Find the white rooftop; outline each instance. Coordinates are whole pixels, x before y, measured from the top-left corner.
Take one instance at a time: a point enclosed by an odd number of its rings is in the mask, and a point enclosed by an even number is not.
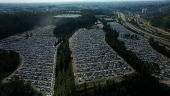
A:
[[[82,16],[78,14],[62,14],[60,15],[54,16],[52,17],[61,18],[76,18]]]

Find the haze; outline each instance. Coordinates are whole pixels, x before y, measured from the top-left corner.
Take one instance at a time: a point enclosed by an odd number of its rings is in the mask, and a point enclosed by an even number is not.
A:
[[[29,1],[21,0],[0,0],[0,3],[35,3],[48,2],[92,2],[90,1],[95,2],[105,2],[108,1],[106,2],[117,1],[168,1],[166,0],[92,0],[94,1],[90,0],[27,0]]]

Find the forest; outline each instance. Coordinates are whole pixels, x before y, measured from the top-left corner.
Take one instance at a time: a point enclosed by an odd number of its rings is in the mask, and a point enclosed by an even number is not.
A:
[[[18,13],[14,14],[4,14],[0,15],[0,39],[2,39],[12,35],[26,31],[32,29],[34,26],[34,21],[32,17],[33,16],[31,16],[27,13]]]
[[[12,51],[8,51],[0,49],[0,81],[3,81],[1,80],[8,76],[15,70],[16,70],[18,66],[19,66],[22,60],[18,53],[15,53],[17,52],[10,50]]]
[[[25,83],[24,80],[21,79],[20,81],[19,77],[15,76],[14,76],[11,81],[10,81],[7,83],[0,83],[0,96],[44,96],[39,92],[38,92],[31,87],[31,83],[27,82],[29,83]]]
[[[54,96],[74,96],[74,95],[76,92],[76,87],[74,79],[72,63],[71,60],[72,60],[71,56],[71,52],[69,48],[69,44],[68,40],[75,31],[80,28],[90,28],[94,23],[97,19],[95,18],[93,14],[86,14],[86,12],[84,12],[82,16],[83,17],[76,18],[72,20],[61,24],[57,24],[55,29],[54,30],[54,35],[55,33],[58,37],[59,35],[59,40],[60,41],[56,42],[55,46],[60,43],[61,43],[57,51],[57,56],[56,69],[56,73],[55,85],[54,90],[55,88],[55,92]],[[88,10],[87,12],[89,12]]]
[[[69,96],[74,93],[75,93],[75,83],[73,73],[73,69],[71,59],[71,52],[69,48],[69,46],[68,37],[66,40],[65,38],[59,47],[57,53],[56,71],[55,78],[56,76],[55,81],[55,85],[54,90],[55,88],[55,92],[54,96]]]
[[[152,22],[151,23],[152,26],[161,28],[167,31],[170,31],[170,16],[169,18],[170,14],[170,11],[168,11],[166,12],[158,13],[154,14],[154,18],[148,19]]]
[[[22,61],[21,56],[20,58],[19,54],[14,51],[10,50],[11,51],[1,50],[0,48],[0,96],[42,96],[42,94],[41,93],[36,91],[32,88],[30,83],[29,82],[25,84],[24,81],[25,80],[20,80],[19,77],[15,76],[12,79],[12,80],[6,83],[2,83],[3,78],[4,79],[12,73],[13,71],[17,69]]]
[[[10,36],[20,33],[22,33],[29,30],[33,29],[35,27],[43,26],[55,23],[57,22],[53,22],[54,20],[53,21],[53,16],[60,14],[63,14],[68,12],[66,11],[60,10],[62,11],[59,11],[55,13],[36,13],[26,12],[22,12],[11,14],[1,14],[0,17],[0,39],[3,39]]]
[[[56,27],[53,32],[55,34],[58,36],[65,35],[70,35],[78,29],[81,28],[89,28],[93,25],[96,20],[97,22],[97,20],[93,14],[83,14],[82,16],[72,20],[71,21],[60,24],[56,24]]]
[[[158,80],[154,80],[156,79],[150,75],[145,75],[141,73],[134,73],[132,74],[123,76],[123,80],[121,82],[117,82],[113,80],[107,80],[105,84],[102,84],[98,83],[97,86],[94,82],[93,87],[89,88],[87,88],[86,84],[84,84],[84,88],[81,90],[79,90],[76,92],[77,93],[71,96],[169,96],[170,94],[169,89],[166,85],[160,84]]]
[[[34,28],[34,26],[43,26],[47,24],[49,25],[50,24],[50,20],[51,20],[49,16],[49,14],[45,13],[40,13],[36,14],[24,12],[19,12],[21,13],[9,14],[4,14],[0,15],[0,39],[3,39],[9,36],[17,34],[30,30]]]
[[[37,13],[23,12],[16,13],[12,14],[1,14],[0,17],[0,40],[13,35],[25,32],[26,31],[33,29],[34,27],[43,26],[51,24],[53,24],[57,23],[53,18],[53,16],[60,14],[68,14],[68,11],[62,10],[55,13]],[[93,16],[91,15],[88,15],[86,16],[83,16],[70,22],[74,22],[74,26],[72,25],[71,26],[68,24],[72,24],[71,23],[65,23],[60,26],[60,24],[56,24],[60,27],[64,27],[68,25],[69,25],[71,27],[67,27],[67,29],[65,30],[60,30],[61,33],[61,31],[65,32],[70,30],[75,29],[81,26],[83,27],[85,25],[80,25],[87,23],[86,25],[87,27],[91,26],[91,22],[93,22],[95,18],[94,17],[92,18],[89,16]],[[97,11],[87,10],[82,10],[81,15],[90,14],[102,14],[102,12],[95,10]],[[58,31],[56,31],[57,29],[54,32],[54,34],[57,34]],[[92,19],[88,19],[87,16],[88,16],[91,18]],[[82,19],[82,18],[86,18],[87,19]]]
[[[165,46],[163,46],[159,45],[159,42],[158,41],[154,41],[154,38],[150,38],[149,43],[152,47],[154,49],[164,55],[170,58],[170,51],[165,48]]]

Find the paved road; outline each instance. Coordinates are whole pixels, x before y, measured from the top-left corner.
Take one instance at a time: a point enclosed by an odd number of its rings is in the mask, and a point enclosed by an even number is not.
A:
[[[148,26],[151,27],[152,27],[158,30],[159,31],[160,31],[167,35],[170,35],[170,33],[162,30],[158,28],[151,26],[149,20],[148,22]]]
[[[166,41],[170,41],[170,40],[156,36],[143,31],[136,28],[130,24],[125,20],[125,17],[123,13],[120,13],[122,19],[127,26],[136,31],[140,33],[141,33],[145,34],[143,35],[149,38],[151,37],[155,38],[153,39],[164,44],[169,45],[170,45],[170,43]]]

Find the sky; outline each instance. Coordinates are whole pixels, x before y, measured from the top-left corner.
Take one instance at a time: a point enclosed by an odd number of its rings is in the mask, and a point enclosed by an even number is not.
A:
[[[41,2],[79,2],[84,1],[82,2],[86,1],[88,2],[89,1],[98,2],[111,1],[163,1],[161,0],[0,0],[0,3],[33,3],[38,2],[36,3]]]

